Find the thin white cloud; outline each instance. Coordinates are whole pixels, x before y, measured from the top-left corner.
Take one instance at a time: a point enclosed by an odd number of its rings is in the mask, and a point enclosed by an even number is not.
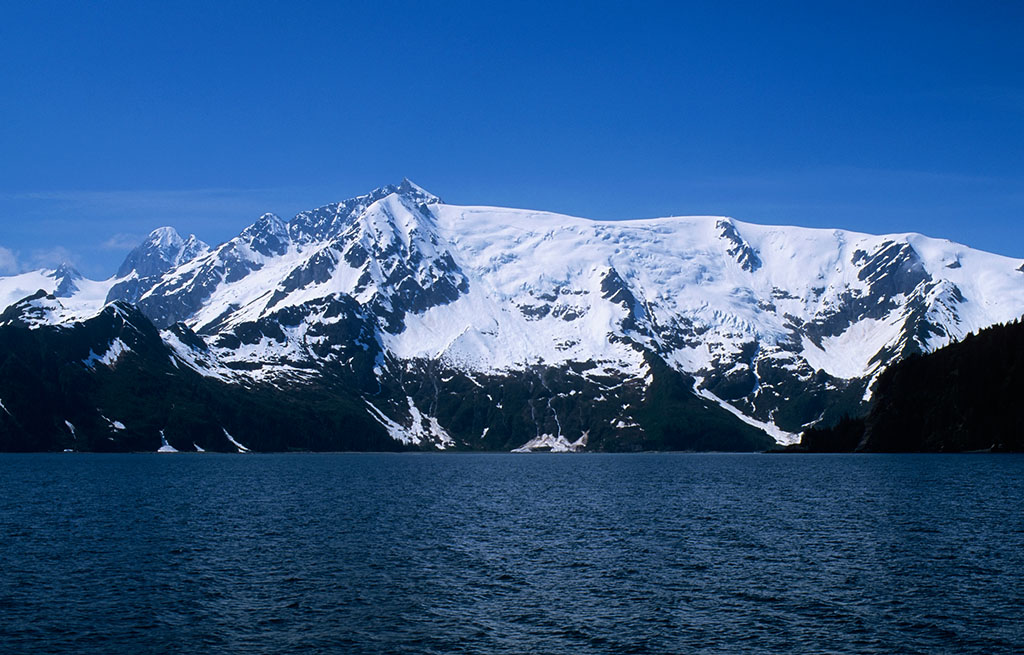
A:
[[[54,269],[62,264],[67,263],[77,267],[78,262],[78,258],[77,254],[66,248],[58,245],[50,248],[40,249],[32,251],[28,262],[31,269],[38,269],[43,268]]]
[[[0,275],[10,275],[20,272],[21,268],[17,254],[13,251],[4,247],[0,247]]]
[[[131,250],[141,243],[144,238],[141,234],[117,233],[108,238],[100,247],[106,250]]]

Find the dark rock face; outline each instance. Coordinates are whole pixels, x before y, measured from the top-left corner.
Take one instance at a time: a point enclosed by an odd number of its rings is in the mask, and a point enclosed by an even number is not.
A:
[[[233,261],[232,252],[227,246],[221,246],[216,252],[227,249],[228,253],[224,258],[228,263],[213,258],[209,255],[200,259],[200,265],[188,274],[157,282],[155,286],[148,290],[150,294],[138,300],[138,306],[159,327],[163,328],[185,320],[199,310],[221,282],[227,279]],[[235,270],[249,266],[244,262],[236,264]]]
[[[208,247],[193,235],[183,240],[173,228],[163,227],[153,231],[143,243],[130,252],[115,275],[120,278],[128,276],[134,272],[141,278],[157,277],[183,262],[191,260],[203,252]]]
[[[601,290],[603,298],[619,305],[627,311],[627,315],[622,324],[623,330],[634,331],[640,329],[640,323],[645,317],[643,306],[639,302],[626,283],[614,268],[610,268],[601,279]]]
[[[423,413],[444,418],[444,424],[460,449],[510,450],[541,434],[585,444],[587,451],[693,450],[752,451],[768,448],[775,442],[761,431],[741,423],[718,406],[692,393],[693,380],[671,369],[655,357],[650,357],[653,381],[649,387],[640,380],[594,374],[593,365],[580,364],[562,368],[539,366],[505,375],[469,375],[433,361],[408,362],[394,374],[404,393]],[[382,396],[373,400],[381,407],[400,414],[407,400],[400,395]]]
[[[745,271],[754,272],[762,266],[762,262],[756,251],[742,238],[732,221],[722,220],[717,223],[717,227],[720,231],[720,237],[729,244],[727,251]]]
[[[467,278],[459,268],[450,253],[444,250],[435,233],[429,232],[432,220],[428,212],[423,215],[423,222],[411,229],[406,239],[388,211],[384,211],[382,219],[374,224],[353,224],[332,240],[333,249],[339,252],[346,265],[362,271],[353,294],[358,295],[369,292],[373,295],[367,304],[373,313],[383,319],[384,329],[395,334],[404,329],[404,316],[409,313],[421,313],[432,307],[452,302],[469,289]],[[427,210],[417,205],[411,209],[422,214]],[[401,201],[408,205],[410,199],[402,197]]]
[[[59,281],[53,295],[58,298],[64,298],[71,297],[78,289],[77,281],[83,279],[83,276],[75,269],[71,265],[64,263],[59,266],[52,276]]]
[[[287,224],[275,215],[270,213],[262,215],[257,222],[247,228],[241,233],[239,241],[250,248],[254,252],[266,257],[270,257],[283,255],[287,251],[291,241]]]

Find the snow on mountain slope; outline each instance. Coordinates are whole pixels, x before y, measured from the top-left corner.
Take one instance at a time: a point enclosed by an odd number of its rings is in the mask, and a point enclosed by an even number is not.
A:
[[[37,290],[43,290],[51,294],[56,288],[57,282],[52,276],[53,272],[44,269],[11,276],[0,277],[0,309],[5,308],[24,298],[34,294]]]
[[[646,220],[602,222],[534,212],[440,206],[436,208],[443,235],[457,246],[463,268],[477,273],[469,286],[504,305],[566,307],[598,314],[587,319],[602,334],[607,318],[596,298],[595,281],[613,269],[642,302],[638,309],[652,325],[699,324],[716,328],[711,338],[723,347],[756,334],[766,347],[789,341],[793,334],[792,320],[806,322],[831,317],[846,303],[845,294],[855,298],[869,293],[872,285],[855,261],[897,247],[921,272],[946,290],[959,289],[956,318],[949,316],[949,334],[931,338],[926,345],[931,349],[986,325],[1015,318],[1024,306],[1024,280],[1014,272],[1015,260],[916,235],[875,236],[838,230],[759,226],[717,217],[686,217]],[[859,347],[864,338],[842,332],[830,335],[866,365],[845,370],[850,378],[862,374],[888,324],[891,339],[897,336],[894,326],[877,320],[859,329],[877,343]],[[740,235],[762,263],[755,271],[729,255],[733,236]],[[483,330],[492,318],[474,310],[472,327]],[[939,312],[940,295],[931,291],[923,296],[932,312]],[[550,315],[536,317],[529,311],[524,314],[534,322],[560,326]],[[553,341],[546,334],[529,345],[532,353]],[[466,328],[457,321],[442,321],[449,333]],[[406,356],[427,353],[414,347],[401,353]],[[441,314],[452,312],[443,306],[432,311]],[[418,334],[407,343],[423,344]],[[701,349],[708,339],[688,346]],[[960,267],[949,268],[950,261],[960,261]],[[550,350],[544,356],[563,358]],[[526,353],[518,354],[519,362],[526,361]],[[883,295],[876,300],[893,300]]]
[[[60,298],[60,311],[49,315],[52,320],[58,322],[82,320],[96,314],[103,308],[107,295],[115,282],[114,278],[102,281],[88,280],[66,265],[54,270],[44,269],[7,277],[0,277],[0,311],[41,290]]]

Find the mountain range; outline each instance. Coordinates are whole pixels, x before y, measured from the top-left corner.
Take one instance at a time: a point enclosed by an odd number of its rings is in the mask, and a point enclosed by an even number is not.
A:
[[[0,450],[339,450],[343,449],[636,450],[751,450],[795,442],[805,429],[865,411],[879,377],[891,364],[1024,315],[1024,262],[918,234],[870,235],[848,231],[757,225],[715,215],[600,221],[529,210],[450,205],[407,180],[348,200],[300,213],[287,221],[268,213],[215,248],[166,226],[151,232],[108,281],[86,280],[69,265],[0,279]]]

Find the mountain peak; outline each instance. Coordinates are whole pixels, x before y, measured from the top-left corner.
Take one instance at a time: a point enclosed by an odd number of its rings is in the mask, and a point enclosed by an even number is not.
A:
[[[287,223],[273,213],[264,213],[257,221],[241,232],[240,238],[250,246],[253,250],[267,256],[283,254],[287,250],[290,239]]]
[[[76,281],[84,279],[82,275],[69,263],[63,262],[54,272],[52,276],[57,282],[57,286],[54,292],[55,297],[71,297],[78,289]]]
[[[174,227],[164,226],[151,231],[144,241],[127,255],[117,273],[117,277],[122,278],[131,275],[134,271],[140,278],[161,275],[174,267],[192,259],[209,249],[207,245],[190,234],[187,240],[182,238]]]
[[[164,249],[179,246],[183,243],[183,240],[175,228],[168,226],[163,226],[151,231],[147,238],[147,242],[153,246]]]
[[[440,198],[430,193],[406,178],[398,185],[387,185],[373,189],[368,193],[299,213],[289,223],[289,233],[292,239],[298,242],[317,241],[338,234],[369,206],[391,195],[396,194],[414,204],[432,204],[441,202]]]
[[[50,277],[60,280],[67,278],[73,280],[83,279],[82,274],[74,268],[74,266],[67,262],[62,262]]]
[[[403,178],[402,182],[398,186],[396,190],[398,194],[405,196],[417,201],[429,204],[443,202],[440,198],[427,191],[407,178]]]
[[[269,231],[273,233],[287,233],[287,223],[275,214],[268,212],[261,215],[254,224],[245,229],[243,233],[254,231]]]

